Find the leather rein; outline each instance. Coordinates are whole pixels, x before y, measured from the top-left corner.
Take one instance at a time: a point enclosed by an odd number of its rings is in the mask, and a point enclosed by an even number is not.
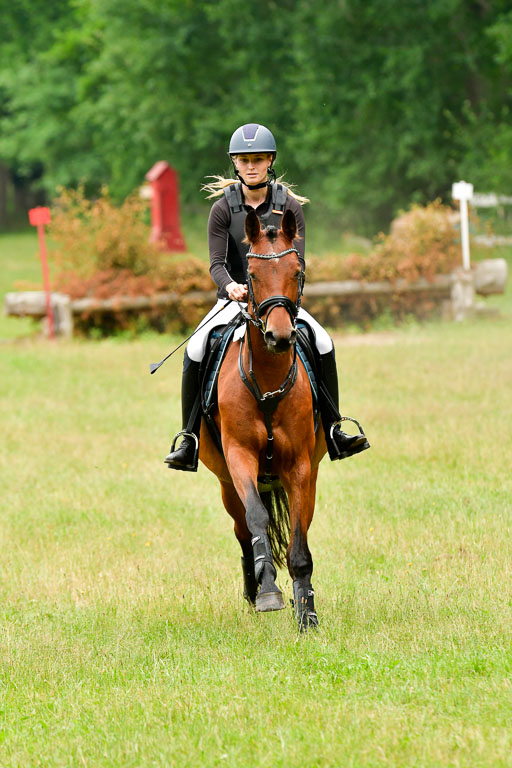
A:
[[[249,370],[246,374],[243,363],[243,339],[240,347],[238,364],[240,377],[255,399],[259,409],[263,412],[267,435],[267,442],[264,481],[270,483],[272,475],[273,443],[272,416],[281,401],[291,390],[295,383],[297,376],[297,357],[296,342],[293,343],[293,360],[285,380],[277,390],[263,393],[257,381],[253,368],[253,353],[249,329],[248,327],[246,334],[249,356]],[[269,297],[258,304],[255,299],[251,276],[247,270],[247,283],[249,295],[255,317],[239,304],[240,311],[245,320],[255,326],[264,334],[270,313],[277,307],[283,307],[288,311],[294,331],[295,323],[301,302],[306,273],[302,269],[298,277],[298,291],[296,303],[286,296],[278,295]],[[277,253],[265,254],[247,253],[247,258],[256,258],[262,260],[278,259],[290,253],[295,253],[299,255],[295,248],[290,248]],[[262,318],[266,312],[266,319]]]

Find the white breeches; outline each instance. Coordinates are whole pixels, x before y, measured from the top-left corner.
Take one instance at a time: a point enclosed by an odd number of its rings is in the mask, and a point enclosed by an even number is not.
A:
[[[211,330],[218,326],[225,325],[231,321],[239,311],[238,305],[235,301],[226,305],[227,300],[219,298],[216,304],[200,324],[200,330],[193,335],[186,348],[188,356],[195,362],[201,362],[205,354],[208,336]],[[298,314],[298,319],[304,320],[313,331],[318,352],[322,355],[332,351],[333,343],[329,335],[321,325],[305,310],[301,307]],[[224,305],[224,311],[219,311]]]

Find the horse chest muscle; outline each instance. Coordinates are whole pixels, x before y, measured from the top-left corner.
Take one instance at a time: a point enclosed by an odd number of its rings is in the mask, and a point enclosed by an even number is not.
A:
[[[265,451],[267,443],[267,432],[263,414],[256,400],[241,379],[238,369],[238,344],[233,344],[226,357],[219,376],[218,393],[219,410],[216,419],[224,444],[228,445],[233,443],[246,446],[261,452]],[[277,460],[285,457],[290,461],[306,450],[312,450],[314,443],[314,431],[311,394],[308,379],[302,365],[300,365],[296,382],[292,389],[279,403],[272,417],[272,428],[274,439],[274,454]],[[282,381],[279,374],[274,381],[259,375],[255,364],[256,376],[262,391],[272,391],[280,386]],[[301,424],[300,435],[304,433],[304,425],[308,423],[307,439],[296,442],[297,424]]]

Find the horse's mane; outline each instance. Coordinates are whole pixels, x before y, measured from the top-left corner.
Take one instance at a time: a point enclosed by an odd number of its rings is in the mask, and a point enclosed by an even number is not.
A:
[[[232,184],[240,184],[239,180],[231,178],[227,178],[219,175],[213,175],[206,177],[213,179],[213,181],[203,184],[200,191],[208,192],[207,199],[214,199],[222,196],[224,189]],[[299,195],[293,190],[294,185],[286,183],[287,193],[302,205],[303,205],[309,202],[309,198]],[[284,175],[277,178],[276,183],[283,183]]]

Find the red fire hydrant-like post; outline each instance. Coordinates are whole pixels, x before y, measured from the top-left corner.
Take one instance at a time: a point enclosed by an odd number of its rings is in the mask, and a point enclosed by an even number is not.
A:
[[[51,296],[49,274],[47,256],[45,238],[45,225],[50,223],[51,220],[50,209],[46,207],[37,207],[29,210],[29,221],[32,226],[37,226],[40,256],[42,268],[44,289],[46,296],[46,312],[48,324],[48,332],[50,340],[55,337],[54,320],[53,309],[51,303]]]
[[[177,172],[164,161],[158,161],[144,177],[150,182],[152,191],[151,200],[151,218],[152,224],[150,242],[162,242],[166,250],[177,252],[186,252],[186,245],[180,226],[178,180]]]

